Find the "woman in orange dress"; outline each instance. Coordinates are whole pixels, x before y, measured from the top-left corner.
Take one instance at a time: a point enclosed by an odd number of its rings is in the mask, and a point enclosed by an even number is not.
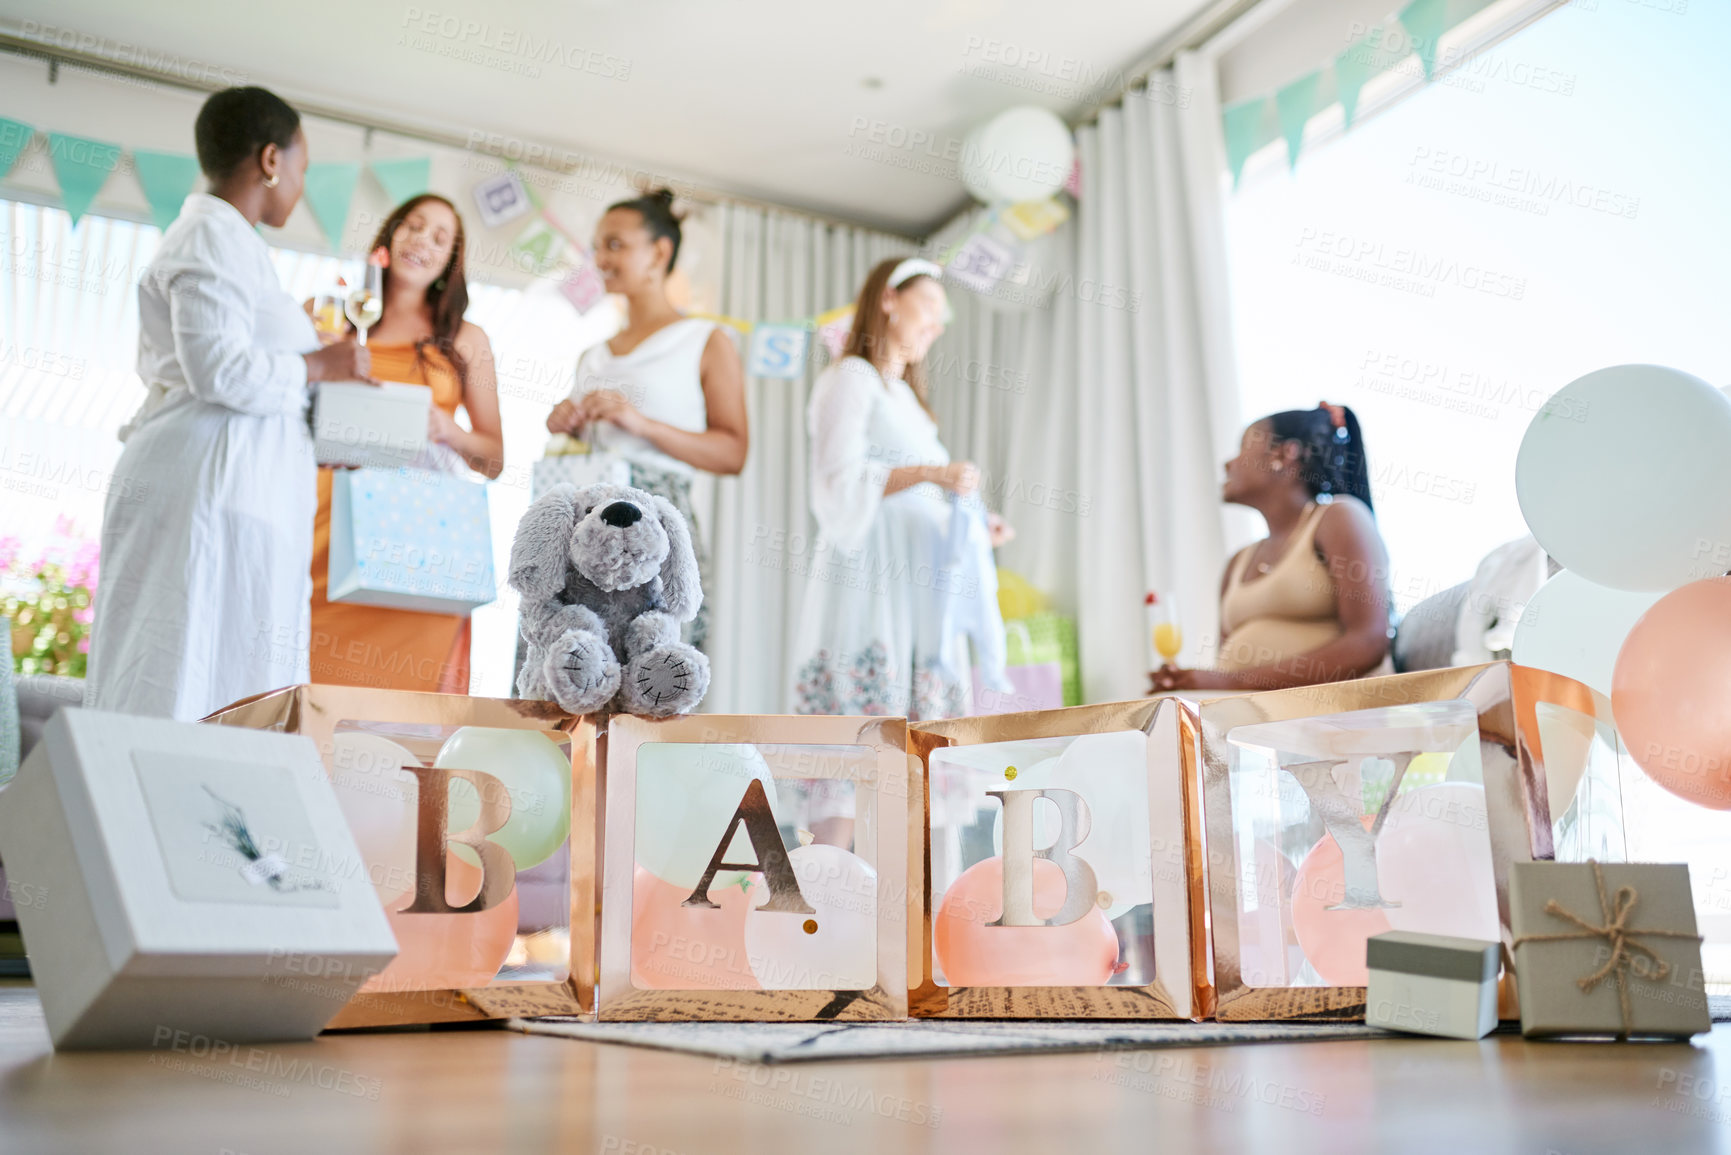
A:
[[[432,387],[428,435],[434,452],[454,465],[459,461],[490,479],[499,476],[503,466],[503,443],[492,351],[483,330],[462,318],[467,305],[462,220],[449,200],[424,193],[396,208],[382,225],[371,249],[386,248],[390,256],[384,275],[384,313],[367,335],[374,378]],[[470,633],[468,617],[388,609],[327,601],[332,470],[320,468],[312,563],[311,680],[320,683],[461,694],[468,692]],[[459,406],[468,413],[469,429],[454,420]]]

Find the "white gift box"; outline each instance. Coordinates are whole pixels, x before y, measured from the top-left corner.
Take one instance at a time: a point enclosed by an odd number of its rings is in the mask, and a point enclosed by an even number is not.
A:
[[[0,792],[0,837],[9,879],[40,897],[17,912],[49,1030],[56,1048],[212,1049],[241,1042],[312,1038],[397,951],[395,940],[313,742],[306,737],[67,708],[56,715],[13,782]]]
[[[1496,942],[1394,930],[1370,938],[1367,945],[1368,983],[1366,995],[1366,1024],[1413,1033],[1477,1040],[1497,1027],[1497,988],[1500,948]]]
[[[387,381],[378,386],[356,382],[322,382],[317,386],[312,415],[315,458],[322,465],[391,467],[413,465],[425,449],[432,390],[426,386]]]

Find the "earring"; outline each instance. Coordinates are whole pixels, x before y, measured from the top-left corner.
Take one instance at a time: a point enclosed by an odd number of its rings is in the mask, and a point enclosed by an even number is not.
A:
[[[264,187],[272,189],[277,187],[280,179],[278,175],[272,174],[263,181]]]
[[[445,277],[441,276],[433,282],[432,288],[436,291],[443,291],[446,287],[447,282]]]
[[[1273,472],[1283,472],[1284,468],[1284,464],[1280,462],[1276,462],[1271,467]]]

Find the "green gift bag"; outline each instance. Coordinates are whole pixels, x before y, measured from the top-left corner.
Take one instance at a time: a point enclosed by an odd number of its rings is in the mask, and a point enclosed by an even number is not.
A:
[[[1007,667],[1056,662],[1061,672],[1064,706],[1080,705],[1082,701],[1081,684],[1076,624],[1073,618],[1061,614],[1044,612],[1005,621],[1007,648]]]

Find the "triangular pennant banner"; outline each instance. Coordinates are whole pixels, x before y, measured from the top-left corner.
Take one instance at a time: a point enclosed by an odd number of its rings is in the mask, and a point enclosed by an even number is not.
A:
[[[121,157],[120,146],[57,133],[49,133],[50,159],[60,188],[63,204],[75,227],[112,172],[118,167]]]
[[[1355,118],[1360,91],[1369,78],[1384,69],[1377,56],[1376,45],[1383,35],[1382,28],[1373,28],[1365,38],[1350,47],[1337,58],[1334,65],[1337,95],[1343,108],[1345,127],[1350,129]]]
[[[1228,164],[1235,188],[1239,180],[1243,167],[1249,156],[1273,138],[1269,114],[1272,102],[1264,95],[1229,105],[1223,110],[1223,128]]]
[[[428,190],[430,182],[430,157],[371,161],[369,167],[393,206],[403,203],[412,197]]]
[[[1276,90],[1275,100],[1280,131],[1286,141],[1290,167],[1295,169],[1307,123],[1314,112],[1321,75],[1320,71],[1314,71]]]
[[[334,249],[340,249],[352,198],[359,174],[359,164],[344,162],[309,163],[306,170],[303,195],[309,209]]]
[[[0,178],[4,178],[30,143],[34,133],[33,128],[29,125],[5,118],[0,118]]]
[[[150,206],[153,219],[159,228],[166,230],[177,216],[184,201],[192,189],[200,172],[197,160],[189,155],[133,150],[134,165],[139,184]]]
[[[1413,49],[1419,55],[1426,80],[1433,79],[1440,37],[1445,30],[1447,0],[1412,0],[1399,12],[1399,20],[1413,40]]]

